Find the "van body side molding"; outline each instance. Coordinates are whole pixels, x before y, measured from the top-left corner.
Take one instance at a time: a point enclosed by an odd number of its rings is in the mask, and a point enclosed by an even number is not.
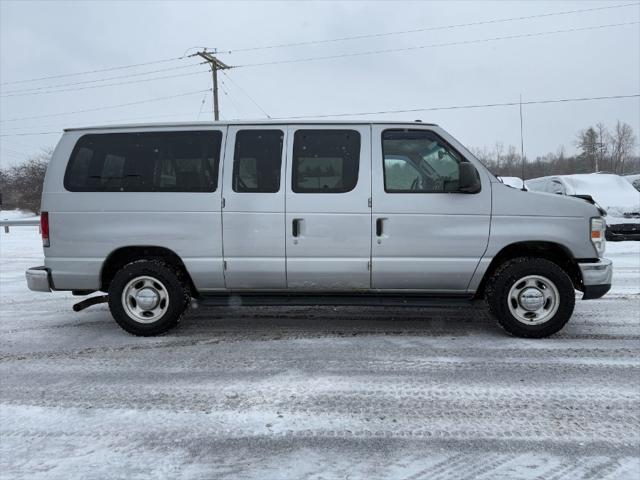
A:
[[[286,292],[278,293],[225,292],[223,293],[203,293],[198,302],[205,305],[222,306],[314,306],[330,305],[391,306],[424,307],[439,307],[458,306],[472,303],[473,296],[466,293],[457,294],[393,293],[366,292],[358,293],[298,293]]]

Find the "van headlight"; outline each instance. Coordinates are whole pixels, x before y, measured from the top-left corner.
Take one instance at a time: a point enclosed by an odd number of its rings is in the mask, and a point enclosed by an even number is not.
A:
[[[600,217],[591,218],[590,229],[590,234],[591,240],[596,250],[599,257],[603,256],[605,251],[606,241],[605,239],[606,225],[604,218]]]

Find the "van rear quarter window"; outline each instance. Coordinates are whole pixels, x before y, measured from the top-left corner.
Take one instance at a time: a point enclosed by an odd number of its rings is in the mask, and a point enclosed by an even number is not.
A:
[[[181,131],[179,132],[151,132],[88,134],[79,139],[70,157],[64,177],[64,185],[67,190],[78,192],[214,192],[217,188],[222,133],[218,131]]]

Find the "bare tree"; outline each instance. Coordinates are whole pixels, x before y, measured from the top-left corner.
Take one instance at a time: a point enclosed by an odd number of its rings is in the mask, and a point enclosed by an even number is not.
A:
[[[560,145],[557,150],[538,157],[525,162],[526,171],[525,178],[533,178],[550,175],[561,175],[607,170],[615,171],[618,164],[618,173],[635,172],[640,172],[640,157],[632,154],[635,143],[635,138],[629,126],[623,123],[618,122],[614,134],[610,134],[606,126],[602,123],[579,132],[577,136],[576,143],[581,151],[579,155],[568,155],[564,146]],[[505,145],[500,142],[496,142],[493,147],[471,148],[474,154],[493,174],[501,176],[518,176],[523,176],[521,158],[517,148],[512,145]]]
[[[617,121],[614,131],[610,136],[611,148],[611,158],[612,168],[615,173],[623,174],[625,170],[625,163],[631,156],[636,140],[636,138],[630,125]]]
[[[496,142],[495,145],[495,158],[494,156],[495,163],[498,168],[502,168],[502,161],[504,150],[504,146],[502,142]]]
[[[598,145],[598,135],[596,131],[593,127],[590,127],[579,132],[576,141],[576,145],[580,151],[580,156],[584,161],[586,167],[584,171],[597,171]]]
[[[493,164],[492,155],[486,147],[479,148],[477,147],[470,147],[470,150],[477,159],[486,166]]]
[[[510,172],[517,172],[521,164],[521,157],[514,145],[510,145],[507,149],[507,153],[503,157],[503,162],[502,164],[504,169]]]
[[[43,183],[46,170],[51,154],[51,150],[46,150],[41,153],[33,156],[23,163],[1,171],[0,178],[0,189],[2,193],[3,208],[18,208],[31,211],[38,214],[40,210]]]
[[[605,160],[608,154],[609,150],[609,143],[610,135],[606,126],[601,122],[597,123],[595,128],[597,135],[597,141],[598,153],[596,157],[595,171],[600,171],[605,168]]]

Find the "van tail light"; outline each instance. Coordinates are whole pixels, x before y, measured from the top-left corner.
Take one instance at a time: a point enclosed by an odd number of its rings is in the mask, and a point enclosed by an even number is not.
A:
[[[48,212],[41,212],[40,219],[40,227],[42,239],[43,247],[50,247],[49,230],[49,217]]]

